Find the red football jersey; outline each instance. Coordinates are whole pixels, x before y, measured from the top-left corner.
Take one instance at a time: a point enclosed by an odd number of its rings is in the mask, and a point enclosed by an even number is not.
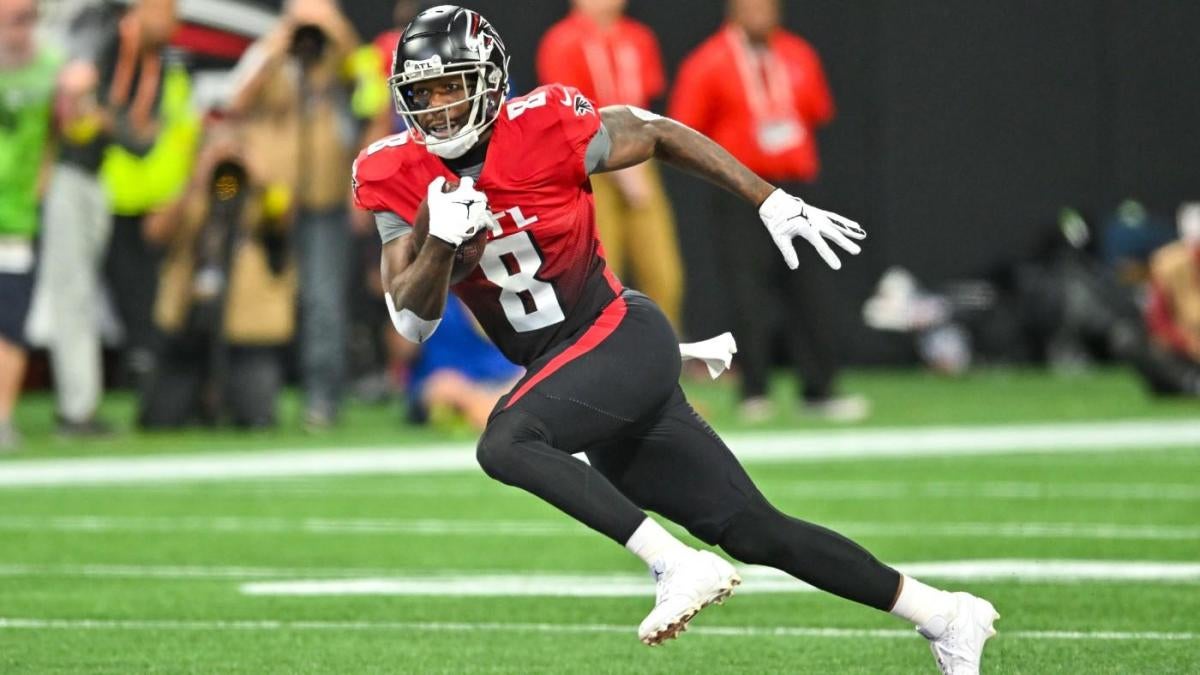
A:
[[[620,293],[623,287],[607,267],[596,230],[594,202],[585,166],[586,149],[601,125],[595,107],[575,89],[551,84],[505,103],[494,126],[476,188],[487,194],[490,212],[488,242],[478,268],[451,289],[468,306],[490,338],[512,362],[527,365],[592,322],[602,309]],[[392,212],[412,224],[430,182],[439,176],[458,179],[440,159],[402,133],[377,142],[359,154],[354,167],[355,198],[359,207],[376,212]]]

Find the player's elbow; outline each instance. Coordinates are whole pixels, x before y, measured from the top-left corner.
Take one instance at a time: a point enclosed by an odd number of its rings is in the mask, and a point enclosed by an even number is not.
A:
[[[408,308],[397,309],[391,293],[386,293],[385,297],[392,322],[395,329],[402,337],[411,342],[417,344],[423,343],[433,335],[440,324],[441,318],[431,319],[424,319]]]

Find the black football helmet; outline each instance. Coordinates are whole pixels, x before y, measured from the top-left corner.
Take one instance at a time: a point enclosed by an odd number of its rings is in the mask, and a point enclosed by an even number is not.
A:
[[[498,117],[508,86],[509,59],[503,42],[491,24],[477,12],[452,5],[440,5],[420,12],[405,29],[397,44],[389,83],[395,99],[397,112],[404,120],[414,141],[426,145],[429,152],[445,158],[459,158],[478,142],[481,135]],[[428,98],[414,91],[414,83],[453,75],[461,77],[465,99],[449,105],[430,107]],[[465,120],[454,119],[450,113],[464,103],[470,104],[470,111]]]

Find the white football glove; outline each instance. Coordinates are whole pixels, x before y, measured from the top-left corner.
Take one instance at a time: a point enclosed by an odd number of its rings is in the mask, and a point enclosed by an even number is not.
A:
[[[867,233],[855,222],[805,203],[806,202],[777,188],[760,206],[759,215],[782,255],[788,267],[794,271],[800,264],[792,240],[798,236],[808,241],[828,265],[835,270],[840,269],[841,263],[826,239],[831,241],[850,254],[857,255],[862,249],[853,240],[863,240]]]
[[[445,177],[438,177],[428,185],[427,200],[429,211],[429,235],[437,238],[457,248],[487,225],[488,206],[486,195],[474,188],[474,178],[464,177],[456,189],[450,192],[442,192],[446,181]]]

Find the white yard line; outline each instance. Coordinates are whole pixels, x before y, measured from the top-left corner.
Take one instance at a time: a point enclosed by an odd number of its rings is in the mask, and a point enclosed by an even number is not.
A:
[[[767,474],[755,482],[769,495],[832,501],[894,500],[920,498],[1016,501],[1041,501],[1046,500],[1188,502],[1200,501],[1200,486],[1186,483],[1134,483],[1112,482],[1075,483],[1019,481],[966,481],[952,482],[774,479]],[[378,485],[342,484],[335,478],[318,476],[237,481],[219,484],[144,483],[121,485],[122,490],[137,490],[140,494],[167,495],[175,497],[214,496],[268,496],[280,498],[349,497],[364,499],[429,498],[442,501],[451,498],[470,499],[528,499],[528,494],[489,481],[481,475],[479,481],[453,483],[444,479],[418,482],[381,479]],[[110,490],[111,484],[75,486],[80,489]]]
[[[512,536],[544,537],[549,536],[594,536],[593,532],[582,525],[566,519],[559,521],[503,521],[416,519],[411,520],[310,518],[294,519],[263,517],[202,517],[198,516],[158,517],[58,516],[45,517],[0,516],[0,531],[116,532],[171,534],[176,533],[257,534],[265,533],[390,535],[403,534],[413,535]]]
[[[644,595],[650,586],[649,578],[642,574],[603,574],[576,572],[551,573],[510,570],[412,570],[356,567],[332,568],[315,567],[185,566],[122,564],[18,564],[0,564],[0,577],[64,577],[179,580],[296,580],[323,594],[337,588],[336,584],[349,580],[352,589],[365,579],[393,581],[400,579],[426,590],[415,594],[446,594],[446,580],[475,583],[484,580],[499,584],[484,594],[504,596],[506,587],[515,579],[526,589],[584,585],[621,584],[636,588],[636,595]],[[1191,583],[1200,581],[1200,563],[1168,561],[1059,560],[1050,559],[980,559],[902,563],[896,566],[912,576],[969,581],[1067,582],[1108,581]],[[741,571],[748,591],[779,587],[788,591],[801,591],[809,589],[778,570],[756,566],[742,566]],[[254,588],[273,589],[276,583]]]
[[[1016,501],[1058,499],[1117,501],[1200,501],[1200,485],[1178,483],[1068,483],[1015,481],[942,482],[825,480],[821,481],[789,481],[773,480],[768,477],[758,483],[769,495],[780,495],[838,501],[917,498],[956,498],[1010,500]]]
[[[0,630],[135,631],[320,631],[343,632],[381,631],[462,633],[469,632],[575,634],[610,634],[633,635],[633,626],[609,624],[577,624],[470,622],[367,622],[363,621],[189,620],[147,619],[108,620],[100,619],[56,619],[0,617]],[[716,637],[784,637],[914,639],[914,631],[899,629],[857,629],[785,626],[726,626],[689,628],[689,635],[704,635]],[[1132,632],[1108,631],[1025,631],[1002,631],[1004,639],[1057,640],[1083,640],[1192,641],[1200,639],[1200,633],[1154,631]]]
[[[243,583],[240,588],[244,594],[258,596],[359,596],[500,597],[526,596],[551,597],[643,597],[652,594],[653,584],[647,575],[612,575],[524,573],[436,574],[348,579],[304,579]],[[1097,582],[1108,581],[1186,583],[1200,582],[1200,564],[1148,561],[1018,560],[981,560],[907,563],[895,566],[912,577],[976,582],[991,581],[1030,583]],[[742,567],[742,574],[745,582],[738,590],[739,594],[810,592],[816,589],[777,570],[760,567]]]
[[[964,456],[1027,453],[1086,453],[1158,448],[1200,448],[1200,420],[1141,420],[1131,421],[943,427],[891,428],[820,432],[803,431],[730,434],[725,438],[741,459],[750,462],[784,462],[899,457]],[[0,463],[0,487],[248,479],[269,477],[374,474],[420,474],[477,470],[472,445],[458,444],[396,448],[343,448],[339,449],[217,453],[190,455],[42,460],[11,460]]]
[[[318,567],[291,568],[234,566],[106,564],[52,564],[10,563],[0,565],[0,577],[60,577],[136,579],[189,580],[238,580],[294,578],[338,578],[393,575],[406,572],[395,569],[369,568],[322,568]],[[442,573],[470,575],[470,571],[447,571]]]
[[[99,533],[118,532],[167,534],[245,534],[278,533],[332,535],[394,535],[540,537],[595,536],[591,530],[569,519],[547,520],[499,520],[284,518],[231,516],[219,517],[183,516],[174,517],[98,516],[0,516],[0,531]],[[1074,539],[1080,540],[1175,541],[1200,541],[1200,526],[1101,523],[973,522],[952,523],[930,522],[873,522],[833,521],[826,525],[851,536],[883,538],[893,537]]]

